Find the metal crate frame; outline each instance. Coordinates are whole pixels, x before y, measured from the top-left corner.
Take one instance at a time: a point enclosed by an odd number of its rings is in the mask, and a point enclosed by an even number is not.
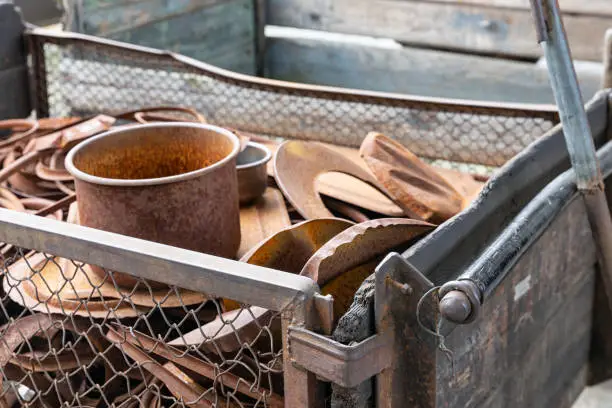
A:
[[[0,240],[18,246],[97,265],[113,270],[134,270],[138,276],[192,289],[283,312],[283,340],[285,395],[286,407],[310,407],[322,404],[317,377],[344,387],[352,387],[392,366],[394,372],[398,367],[391,354],[390,341],[397,334],[392,325],[381,325],[376,335],[357,345],[346,346],[311,331],[321,323],[321,317],[329,312],[330,300],[320,296],[318,286],[309,279],[224,259],[74,225],[70,225],[0,209]],[[139,60],[153,59],[183,72],[196,73],[256,95],[272,95],[331,104],[345,112],[346,106],[360,110],[370,109],[377,113],[386,108],[449,115],[464,115],[485,120],[497,118],[545,123],[544,128],[539,128],[525,141],[532,142],[559,119],[553,107],[541,106],[467,104],[456,101],[418,98],[398,95],[291,84],[238,75],[175,54],[133,46],[81,35],[52,33],[34,29],[27,34],[33,63],[32,78],[32,94],[39,117],[51,113],[49,102],[50,98],[44,49],[45,44],[69,47],[83,45],[120,51]],[[340,139],[330,140],[325,128],[313,124],[298,129],[266,123],[255,123],[239,119],[242,112],[231,113],[217,122],[222,125],[237,126],[246,130],[267,135],[326,141],[344,141]],[[429,158],[471,163],[482,161],[476,154],[477,150],[468,145],[469,155],[463,156],[449,150],[436,157],[428,143],[419,143],[419,136],[400,132],[394,135],[404,142],[413,144],[421,155]],[[488,160],[486,165],[499,166],[526,146],[519,144],[508,151],[505,145]],[[379,268],[377,292],[387,290],[384,283],[385,271]],[[350,117],[354,127],[364,124],[359,117]],[[384,308],[386,299],[379,295],[377,309]],[[492,141],[493,146],[505,132],[498,131]],[[355,146],[359,140],[348,138],[344,143]],[[397,297],[389,297],[388,302],[398,302]]]

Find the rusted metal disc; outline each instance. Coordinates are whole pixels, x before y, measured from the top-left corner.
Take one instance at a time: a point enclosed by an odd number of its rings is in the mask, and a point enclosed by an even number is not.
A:
[[[315,189],[320,194],[352,205],[361,208],[391,217],[400,217],[404,215],[403,210],[399,207],[381,191],[367,183],[349,175],[337,172],[322,173],[317,177]],[[367,167],[359,156],[359,150],[357,149],[321,143],[324,146],[343,156],[347,159],[360,166],[367,172]],[[275,154],[279,147],[280,143],[270,140],[258,138],[256,140],[267,147]],[[274,161],[268,162],[267,171],[270,180],[274,178]]]
[[[178,290],[178,296],[174,290],[156,291],[145,288],[133,290],[119,291],[109,279],[105,280],[90,272],[87,265],[77,264],[61,258],[48,258],[43,254],[37,253],[26,260],[21,260],[10,266],[5,281],[5,288],[14,301],[35,310],[46,311],[48,306],[54,313],[71,314],[101,318],[113,314],[120,318],[137,316],[141,307],[178,307],[206,302],[207,298],[201,294],[185,290]]]
[[[335,236],[318,249],[302,268],[300,274],[309,277],[322,286],[342,273],[360,265],[379,255],[384,254],[402,244],[433,230],[435,226],[426,222],[401,218],[387,218],[372,220],[351,226]]]
[[[462,210],[464,199],[462,195],[432,168],[399,143],[379,133],[369,133],[361,145],[360,153],[362,158],[396,204],[402,208],[406,214],[412,218],[432,221],[439,224]]]
[[[53,155],[38,161],[35,166],[35,172],[36,176],[43,180],[55,182],[56,181],[64,182],[67,181],[73,181],[73,177],[63,166],[63,160],[65,156],[64,152],[57,150]],[[58,166],[62,163],[60,167]]]
[[[37,253],[30,257],[27,262],[23,259],[11,265],[4,276],[3,285],[4,290],[13,301],[32,311],[39,311],[43,313],[53,313],[67,315],[74,315],[101,319],[111,317],[123,318],[130,317],[136,317],[140,314],[146,313],[146,309],[138,307],[133,307],[124,301],[120,301],[115,299],[106,301],[74,300],[63,300],[55,296],[41,295],[31,280],[33,274],[31,264],[41,265],[44,255]]]
[[[355,293],[365,278],[372,274],[379,263],[389,252],[433,230],[435,226],[425,222],[401,218],[403,219],[380,219],[368,221],[348,228],[322,246],[307,262],[300,274],[312,278],[321,286],[321,292],[325,295],[331,294],[334,298],[334,321],[338,319],[347,311],[351,304]]]
[[[11,146],[22,141],[26,140],[36,132],[39,128],[39,123],[35,121],[24,119],[12,119],[8,120],[4,120],[0,121],[0,129],[9,129],[13,130],[17,128],[21,132],[12,135],[7,139],[0,141],[0,149]]]
[[[288,141],[281,144],[276,153],[274,161],[274,171],[276,182],[287,198],[301,215],[306,219],[325,218],[333,217],[333,215],[325,206],[315,187],[315,182],[320,175],[331,172],[338,172],[350,175],[378,188],[380,183],[367,171],[357,164],[323,145],[315,142]]]
[[[353,222],[336,218],[325,218],[305,221],[277,233],[267,239],[244,256],[241,261],[256,265],[263,266],[291,273],[299,273],[308,259],[322,246],[335,236],[354,224]]]
[[[480,193],[485,183],[482,181],[477,180],[470,174],[460,172],[455,170],[440,168],[436,168],[436,172],[458,191],[464,198],[463,203],[464,208],[468,206]]]
[[[135,331],[123,326],[120,326],[114,329],[125,341],[138,347],[141,347],[171,361],[175,364],[197,373],[214,381],[218,382],[224,386],[234,390],[251,398],[260,399],[263,395],[267,395],[267,405],[278,408],[283,407],[282,398],[269,390],[256,387],[252,387],[243,379],[229,372],[220,373],[214,365],[195,356],[184,352],[182,348],[177,348],[172,345],[173,342],[166,343],[148,336],[142,333]],[[236,333],[234,337],[240,337],[240,333]]]
[[[242,309],[237,309],[225,312],[212,321],[169,342],[168,345],[181,347],[192,346],[201,347],[211,352],[216,352],[217,349],[223,352],[231,352],[237,350],[245,343],[250,343],[260,335],[261,328],[269,325],[271,321],[277,313],[260,307],[253,306]]]

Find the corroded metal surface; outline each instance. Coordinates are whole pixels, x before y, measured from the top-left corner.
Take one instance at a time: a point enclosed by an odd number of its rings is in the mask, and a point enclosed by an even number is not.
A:
[[[358,178],[374,186],[378,186],[377,180],[359,165],[319,143],[294,141],[288,141],[279,146],[274,159],[274,170],[276,181],[287,198],[305,219],[328,218],[334,215],[326,208],[315,188],[315,181],[319,175],[333,171],[347,174]]]
[[[239,149],[238,137],[219,128],[204,125],[203,124],[148,124],[107,133],[72,150],[66,158],[66,167],[75,176],[81,224],[87,226],[206,253],[232,258],[236,255],[240,242],[238,195],[235,160]],[[133,285],[135,281],[129,275],[117,274],[114,279],[121,285]],[[94,267],[93,272],[104,274],[100,269]]]
[[[464,205],[464,197],[432,168],[423,162],[405,147],[385,136],[377,133],[369,133],[361,146],[360,154],[385,190],[395,203],[403,209],[406,214],[412,218],[424,220],[430,220],[435,223],[440,223],[460,212]]]
[[[311,256],[329,240],[353,224],[352,222],[336,218],[327,218],[325,219],[316,219],[302,222],[275,234],[243,256],[242,261],[283,271],[298,274]]]
[[[267,186],[267,164],[272,157],[271,151],[264,145],[249,141],[244,149],[238,155],[236,160],[237,168],[239,198],[240,204],[248,204],[264,194]]]

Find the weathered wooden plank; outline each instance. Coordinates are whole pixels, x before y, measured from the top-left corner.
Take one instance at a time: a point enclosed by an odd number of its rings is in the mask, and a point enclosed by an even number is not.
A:
[[[390,48],[306,39],[284,38],[268,38],[266,57],[266,77],[297,82],[437,97],[493,101],[536,103],[555,103],[547,72],[544,68],[532,63],[406,47],[400,48]],[[581,70],[577,68],[584,99],[589,100],[600,87],[601,75],[591,70]]]
[[[604,15],[612,15],[612,3],[607,0],[559,0],[560,9],[564,13],[574,13]],[[526,9],[530,9],[530,0],[412,0],[415,1],[422,1],[457,4],[458,3],[500,7],[504,7]]]
[[[79,14],[79,18],[85,33],[95,35],[106,36],[117,32],[134,29],[136,27],[180,15],[194,12],[200,9],[210,7],[227,2],[226,0],[176,0],[170,1],[162,0],[68,0],[69,10],[76,10]]]
[[[457,4],[405,1],[373,0],[269,0],[267,11],[268,24],[390,38],[413,45],[491,54],[536,58],[542,54],[536,40],[530,11],[526,9],[508,9],[470,4]],[[566,14],[565,22],[574,58],[601,61],[604,33],[612,24],[612,19],[604,17]]]
[[[108,37],[121,41],[174,51],[221,67],[242,72],[253,73],[255,69],[255,31],[253,15],[253,4],[251,0],[231,0],[209,7],[199,9],[191,13],[185,14],[168,19],[108,35]]]
[[[138,0],[70,0],[68,24],[73,31],[110,38],[122,41],[176,52],[224,68],[243,73],[251,74],[255,73],[255,51],[256,35],[253,0],[179,0],[175,1],[159,0],[146,1]]]

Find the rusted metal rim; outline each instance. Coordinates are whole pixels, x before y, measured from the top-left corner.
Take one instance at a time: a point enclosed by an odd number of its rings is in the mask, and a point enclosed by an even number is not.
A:
[[[236,165],[238,171],[256,167],[263,165],[270,161],[272,157],[272,153],[270,149],[265,146],[265,145],[251,141],[249,141],[243,151],[244,152],[250,147],[254,148],[260,151],[265,153],[264,157],[258,160],[243,164]]]
[[[7,139],[0,141],[0,148],[11,146],[18,142],[23,140],[34,134],[40,127],[38,122],[27,119],[10,119],[0,121],[0,129],[10,129],[22,127],[27,128],[24,132],[15,134]]]
[[[80,143],[69,152],[65,160],[65,167],[68,172],[73,175],[75,179],[85,181],[94,184],[114,186],[133,187],[149,185],[159,185],[188,180],[213,171],[223,166],[235,158],[238,154],[240,150],[240,143],[239,139],[236,135],[224,128],[206,124],[176,122],[178,123],[155,123],[138,125],[127,128],[117,129],[106,132]],[[233,147],[231,152],[226,156],[220,160],[206,167],[181,174],[166,177],[142,179],[115,179],[96,176],[86,173],[77,168],[73,161],[76,155],[84,149],[102,139],[117,136],[136,129],[157,129],[178,128],[176,127],[191,128],[196,128],[216,132],[225,136],[232,141]]]

